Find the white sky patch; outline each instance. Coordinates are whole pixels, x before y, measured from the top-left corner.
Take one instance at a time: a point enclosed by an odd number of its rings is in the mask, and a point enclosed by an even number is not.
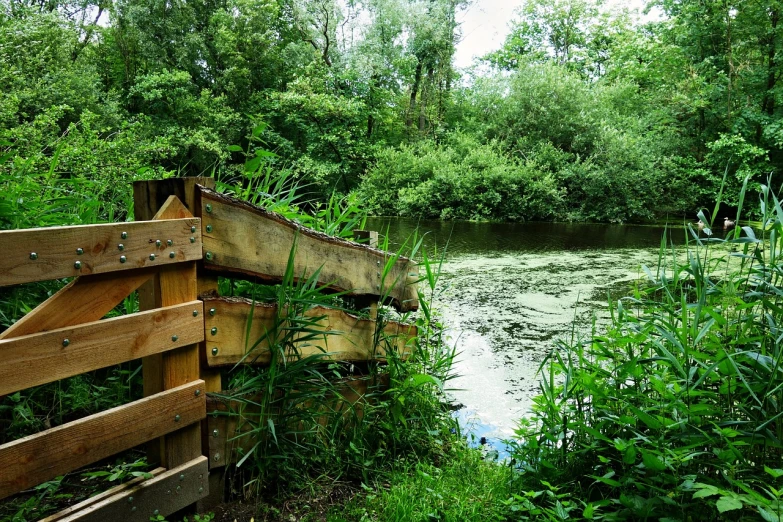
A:
[[[515,17],[515,11],[524,4],[524,0],[473,0],[472,4],[465,10],[457,14],[457,21],[461,23],[462,40],[457,44],[455,56],[455,66],[459,68],[469,67],[475,59],[501,47],[510,29],[509,24]],[[607,0],[604,5],[608,7],[635,9],[641,13],[645,5],[645,0]],[[644,19],[654,18],[658,15],[652,14],[644,17]]]

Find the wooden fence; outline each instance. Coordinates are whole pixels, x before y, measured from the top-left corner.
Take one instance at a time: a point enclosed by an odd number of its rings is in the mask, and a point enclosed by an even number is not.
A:
[[[203,177],[134,183],[135,222],[0,232],[0,287],[63,278],[73,278],[66,286],[0,334],[0,396],[142,357],[144,398],[0,446],[0,500],[146,442],[149,460],[160,464],[149,479],[138,479],[112,489],[46,519],[50,521],[83,520],[149,521],[151,516],[172,514],[207,496],[216,483],[208,469],[225,465],[230,459],[218,444],[225,443],[226,419],[207,419],[207,393],[222,391],[220,368],[241,363],[268,364],[268,345],[260,342],[248,356],[245,347],[261,337],[277,312],[273,306],[217,296],[217,276],[224,275],[274,283],[281,281],[296,237],[295,274],[311,274],[320,268],[320,279],[334,289],[370,303],[385,297],[394,307],[404,311],[417,309],[416,268],[410,261],[367,245],[326,236],[269,212],[213,191],[214,181]],[[302,356],[318,352],[333,360],[364,361],[382,359],[386,354],[374,345],[375,319],[361,319],[341,311],[326,308],[310,310],[324,332],[339,331],[340,335],[323,335],[324,342],[301,348]],[[392,322],[383,327],[395,350],[403,357],[410,351],[416,327]],[[104,317],[134,291],[138,291],[140,312],[108,319]],[[363,393],[361,382],[351,390],[357,398]],[[252,313],[252,330],[245,330]]]

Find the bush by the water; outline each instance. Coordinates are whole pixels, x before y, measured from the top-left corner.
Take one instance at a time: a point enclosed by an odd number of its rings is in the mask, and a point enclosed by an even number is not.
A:
[[[553,175],[538,170],[535,166],[509,157],[497,143],[482,144],[468,135],[456,134],[444,145],[438,145],[429,140],[397,149],[385,149],[379,153],[376,165],[366,176],[359,192],[368,203],[371,213],[446,219],[500,220],[554,220],[564,207],[564,192],[558,188]]]

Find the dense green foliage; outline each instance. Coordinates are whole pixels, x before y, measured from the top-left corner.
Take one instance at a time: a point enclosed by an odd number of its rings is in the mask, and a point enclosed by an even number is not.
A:
[[[725,240],[698,236],[693,228],[693,243],[684,251],[662,246],[659,265],[646,270],[650,280],[631,297],[620,300],[613,310],[611,327],[586,339],[561,343],[544,365],[542,395],[536,399],[533,416],[523,422],[511,452],[522,468],[517,480],[520,488],[539,488],[543,483],[559,496],[530,497],[520,508],[526,516],[559,520],[565,512],[572,518],[612,520],[746,520],[754,515],[768,521],[781,520],[781,402],[783,353],[780,346],[780,260],[783,213],[778,199],[762,185],[763,235],[757,236],[751,228],[738,229]]]
[[[368,0],[344,3],[327,0],[212,0],[200,3],[58,1],[36,2],[0,1],[0,158],[0,174],[21,177],[50,170],[55,178],[93,184],[97,201],[116,200],[115,188],[141,175],[208,174],[231,178],[241,172],[252,129],[266,121],[263,137],[273,154],[260,159],[291,176],[320,199],[357,190],[371,197],[375,212],[473,219],[635,221],[686,213],[713,204],[725,169],[729,169],[730,194],[749,173],[753,185],[780,166],[783,135],[779,121],[782,32],[779,1],[748,4],[726,1],[655,0],[647,17],[599,6],[597,0],[533,0],[520,7],[505,43],[468,70],[455,69],[453,61],[460,31],[456,16],[468,4],[462,0]],[[98,208],[104,218],[128,208]]]

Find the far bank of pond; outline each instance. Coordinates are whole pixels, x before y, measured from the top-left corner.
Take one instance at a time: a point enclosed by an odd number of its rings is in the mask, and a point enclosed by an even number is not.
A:
[[[460,353],[455,369],[459,377],[450,382],[454,402],[464,406],[457,412],[463,424],[478,438],[500,439],[512,436],[517,421],[527,413],[538,390],[537,371],[546,354],[554,347],[558,339],[590,335],[594,315],[599,327],[606,321],[608,300],[628,295],[634,283],[645,274],[640,267],[644,264],[655,266],[665,228],[660,226],[576,224],[570,223],[487,223],[427,221],[399,218],[372,218],[366,228],[389,234],[391,243],[399,244],[419,229],[429,253],[447,251],[440,279],[445,291],[436,305],[450,329],[451,338]],[[684,243],[686,230],[678,227],[669,230],[669,236],[676,245]]]

